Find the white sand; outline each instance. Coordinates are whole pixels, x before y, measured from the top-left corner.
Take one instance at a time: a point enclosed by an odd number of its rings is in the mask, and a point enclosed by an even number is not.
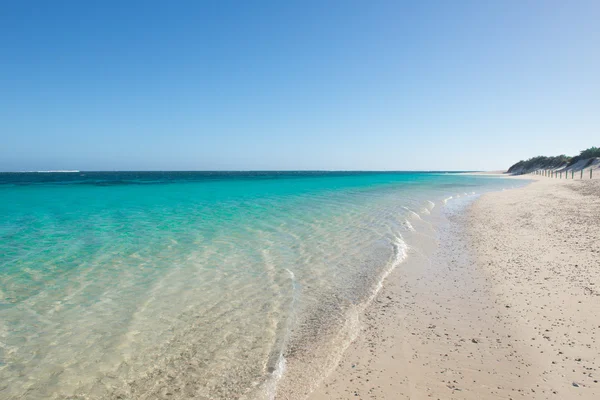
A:
[[[382,291],[363,317],[364,325],[360,335],[345,353],[337,369],[328,376],[310,398],[315,399],[377,398],[382,399],[581,399],[600,399],[600,343],[596,342],[600,333],[600,181],[570,181],[542,178],[527,187],[484,195],[465,213],[453,215],[443,230],[454,238],[440,243],[430,240],[434,256],[430,259],[427,252],[411,252],[409,262],[394,271]]]

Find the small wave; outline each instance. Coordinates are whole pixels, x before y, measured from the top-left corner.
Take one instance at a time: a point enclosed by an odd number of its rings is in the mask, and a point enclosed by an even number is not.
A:
[[[409,220],[405,220],[405,224],[407,227],[409,231],[414,232],[415,232],[415,228],[412,225]]]
[[[271,378],[266,382],[265,387],[265,397],[269,400],[275,400],[277,393],[277,385],[283,376],[286,368],[286,360],[282,352],[279,357],[278,361],[274,370],[272,373]]]
[[[286,368],[286,360],[284,354],[287,345],[292,332],[292,326],[294,318],[294,314],[297,298],[297,284],[294,272],[287,268],[284,269],[289,275],[292,287],[292,301],[290,305],[290,315],[286,323],[286,331],[277,362],[274,369],[271,374],[271,376],[264,385],[264,391],[265,397],[269,400],[274,400],[277,395],[277,385],[284,375]]]
[[[295,285],[295,274],[290,270],[286,268],[285,270],[287,271],[290,276],[290,278],[291,278],[293,282],[292,283],[294,287]]]
[[[406,207],[402,206],[402,208],[409,212],[410,215],[420,220],[422,220],[421,216],[417,213],[413,211]]]
[[[391,244],[394,250],[394,257],[381,275],[380,278],[370,296],[364,301],[349,308],[346,314],[345,322],[343,327],[338,335],[338,338],[343,338],[336,354],[323,373],[316,381],[312,383],[306,393],[311,393],[323,380],[327,376],[337,367],[342,356],[350,345],[356,338],[360,332],[361,326],[360,316],[364,311],[372,302],[381,290],[386,279],[407,257],[408,253],[408,246],[404,241],[401,235],[397,235]]]
[[[41,170],[39,171],[30,171],[28,172],[37,173],[78,173],[81,171],[77,170]]]
[[[426,200],[426,203],[424,207],[420,209],[420,211],[422,214],[429,215],[431,214],[431,209],[432,211],[435,206],[435,203],[429,200]]]
[[[398,235],[395,240],[392,244],[394,248],[394,259],[390,265],[383,273],[373,293],[368,300],[367,304],[371,302],[383,287],[383,283],[392,271],[406,259],[408,254],[408,246],[401,236],[402,235]]]
[[[448,203],[446,202],[452,199],[453,197],[454,196],[450,196],[444,199],[443,200],[443,204],[444,204]]]

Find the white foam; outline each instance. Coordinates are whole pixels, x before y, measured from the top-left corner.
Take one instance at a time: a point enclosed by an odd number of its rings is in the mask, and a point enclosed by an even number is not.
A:
[[[266,399],[271,400],[275,400],[277,393],[277,387],[285,372],[286,368],[286,360],[283,353],[286,347],[292,331],[291,327],[293,323],[295,306],[297,295],[297,286],[294,272],[287,268],[284,269],[290,276],[292,288],[292,301],[290,305],[290,316],[286,323],[286,334],[285,334],[275,369],[272,373],[271,377],[264,383],[264,394]]]
[[[31,171],[29,172],[42,173],[78,173],[81,171],[77,170],[41,170],[39,171]]]
[[[411,216],[412,216],[420,220],[422,220],[422,219],[419,214],[413,211],[406,207],[402,206],[402,208],[409,212]]]
[[[283,376],[286,368],[286,360],[282,353],[280,353],[279,359],[270,379],[265,383],[265,395],[266,399],[271,400],[275,400],[277,393],[277,385]]]
[[[325,372],[317,381],[312,384],[307,393],[311,393],[320,383],[324,377],[328,376],[337,366],[343,355],[352,342],[356,339],[360,331],[360,316],[369,304],[371,304],[383,287],[385,280],[408,256],[408,246],[404,241],[401,235],[397,235],[392,243],[394,250],[394,257],[389,266],[385,269],[372,294],[362,303],[350,308],[347,312],[346,319],[344,326],[337,337],[346,337],[335,358],[333,358]]]
[[[394,259],[388,268],[383,272],[382,276],[377,285],[375,290],[367,302],[370,303],[382,288],[385,280],[394,269],[399,265],[407,258],[408,250],[408,246],[404,241],[401,235],[398,235],[395,240],[393,244],[395,252],[395,256]]]
[[[425,207],[421,208],[420,211],[422,214],[429,215],[431,214],[431,210],[435,207],[435,203],[429,200],[426,200],[426,204]]]
[[[295,277],[294,273],[290,270],[286,268],[285,270],[287,271],[290,276],[290,278],[294,281],[295,281]]]

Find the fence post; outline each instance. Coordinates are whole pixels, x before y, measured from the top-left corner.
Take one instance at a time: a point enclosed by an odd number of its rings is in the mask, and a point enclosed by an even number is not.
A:
[[[572,181],[574,178],[574,170],[572,170]]]
[[[583,169],[579,172],[581,172],[580,179],[583,179]]]
[[[594,169],[590,168],[590,179],[592,179],[592,170]]]

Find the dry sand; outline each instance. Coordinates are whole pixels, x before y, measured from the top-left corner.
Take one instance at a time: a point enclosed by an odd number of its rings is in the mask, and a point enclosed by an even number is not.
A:
[[[600,180],[565,181],[541,178],[523,188],[487,194],[478,199],[467,211],[449,215],[447,222],[435,232],[423,229],[424,244],[429,237],[429,251],[418,251],[413,247],[408,261],[390,275],[383,289],[364,315],[361,333],[344,354],[338,366],[311,395],[310,399],[518,399],[600,399],[600,238]]]

